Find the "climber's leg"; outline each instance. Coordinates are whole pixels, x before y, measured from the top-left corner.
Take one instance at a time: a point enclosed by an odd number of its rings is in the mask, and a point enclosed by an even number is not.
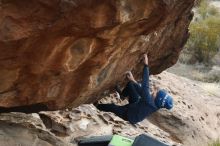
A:
[[[134,82],[130,81],[128,83],[122,92],[122,95],[126,97],[128,96],[129,98],[129,103],[134,103],[139,101],[140,97],[141,89],[140,85]]]
[[[112,103],[113,104],[99,104],[98,103],[97,108],[102,111],[115,113],[115,114],[125,120],[127,120],[127,106],[119,106]]]

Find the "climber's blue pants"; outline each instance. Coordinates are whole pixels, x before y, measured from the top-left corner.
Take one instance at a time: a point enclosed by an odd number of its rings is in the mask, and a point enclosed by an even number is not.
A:
[[[140,97],[141,91],[142,90],[140,85],[134,82],[130,81],[128,83],[122,92],[122,95],[125,97],[129,97],[129,104],[131,104],[139,101]]]
[[[140,97],[139,93],[141,92],[141,88],[139,84],[130,81],[126,86],[122,92],[122,95],[125,97],[129,97],[129,104],[123,106],[115,105],[114,103],[110,104],[98,104],[97,107],[99,110],[108,112],[112,112],[114,113],[118,116],[125,120],[127,120],[127,115],[128,105],[139,101]]]

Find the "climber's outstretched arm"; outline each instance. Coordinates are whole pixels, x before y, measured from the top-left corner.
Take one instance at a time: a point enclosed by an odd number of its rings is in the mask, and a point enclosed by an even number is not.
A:
[[[142,88],[149,91],[149,71],[148,62],[148,58],[147,54],[144,54],[144,66],[143,73],[142,84]]]
[[[149,72],[148,61],[148,57],[145,53],[144,58],[144,66],[143,71],[142,86],[142,97],[147,103],[151,101],[150,97],[151,98],[150,94],[149,85]]]

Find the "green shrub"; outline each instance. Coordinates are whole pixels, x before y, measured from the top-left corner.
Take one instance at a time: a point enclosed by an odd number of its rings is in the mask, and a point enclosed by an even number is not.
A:
[[[211,58],[218,52],[220,45],[220,16],[218,10],[217,11],[215,7],[209,6],[208,2],[204,0],[202,0],[201,4],[200,4],[198,9],[196,11],[197,15],[193,22],[190,25],[190,33],[191,35],[185,47],[186,47],[186,51],[182,53],[191,54],[191,58],[188,58],[188,60],[184,61],[184,58],[180,59],[180,61],[186,63],[184,62],[192,63],[192,59],[194,63],[197,62],[201,63],[210,64],[211,62]]]
[[[198,6],[197,10],[198,14],[199,15],[200,15],[202,19],[205,19],[210,16],[218,16],[219,14],[219,12],[217,8],[210,5],[210,2],[207,0],[201,0],[199,5]]]
[[[214,55],[218,52],[220,35],[220,18],[213,17],[209,17],[202,21],[192,23],[190,27],[190,31],[191,35],[189,41],[188,39],[187,47],[194,55],[194,56],[198,61],[199,62],[209,63],[209,62]]]

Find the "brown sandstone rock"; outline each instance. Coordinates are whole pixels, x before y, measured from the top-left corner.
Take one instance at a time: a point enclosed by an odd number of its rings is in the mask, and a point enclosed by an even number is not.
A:
[[[0,145],[3,146],[77,146],[70,143],[68,143],[58,137],[57,137],[52,133],[47,130],[43,123],[38,114],[29,115],[22,113],[3,113],[5,114],[0,114]]]
[[[122,75],[127,69],[132,69],[137,73],[141,71],[140,56],[144,53],[148,53],[150,57],[150,65],[151,73],[156,74],[171,66],[176,62],[179,53],[188,37],[188,26],[192,17],[191,10],[195,0],[133,0],[43,0],[12,0],[0,2],[0,107],[8,108],[22,106],[38,104],[36,110],[52,110],[67,107],[74,107],[84,103],[91,103],[99,98],[99,94],[112,87],[116,81],[123,81]]]

